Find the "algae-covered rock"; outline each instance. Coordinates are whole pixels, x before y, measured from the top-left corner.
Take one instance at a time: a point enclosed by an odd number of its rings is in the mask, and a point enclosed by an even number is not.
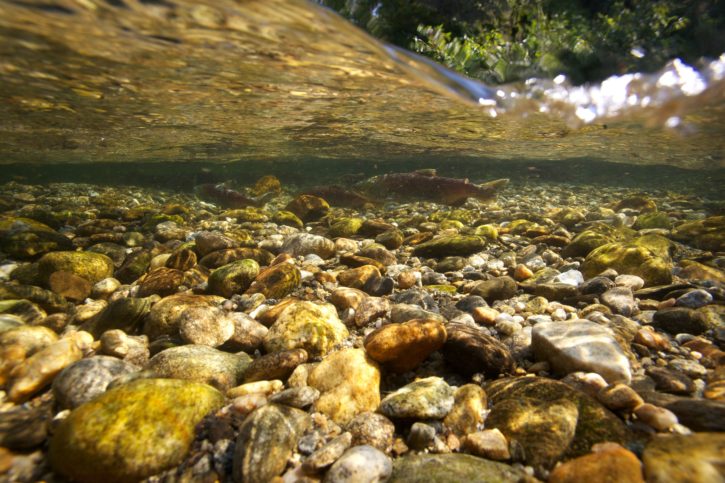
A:
[[[334,353],[325,358],[310,374],[308,380],[309,385],[319,390],[321,395],[315,404],[315,410],[326,415],[339,424],[347,424],[357,415],[364,412],[377,410],[380,400],[380,371],[376,363],[366,355],[364,350],[350,348]]]
[[[334,238],[339,237],[351,237],[357,234],[360,230],[363,224],[364,220],[358,217],[344,217],[336,220],[330,225],[329,236]]]
[[[220,407],[224,400],[223,395],[208,385],[186,381],[162,379],[140,379],[112,389],[78,408],[59,424],[50,443],[49,460],[54,470],[67,478],[81,482],[134,482],[148,477],[180,463],[187,453],[194,436],[195,427],[207,413]]]
[[[135,281],[145,273],[148,268],[153,257],[151,252],[146,250],[139,250],[127,256],[120,268],[116,271],[115,276],[120,282],[129,284]]]
[[[324,259],[330,258],[335,252],[335,245],[333,241],[322,236],[306,233],[299,233],[290,236],[284,242],[280,250],[283,253],[287,253],[295,257],[313,254],[317,255]]]
[[[272,218],[273,222],[279,225],[289,226],[294,227],[299,229],[303,228],[304,224],[297,215],[289,211],[283,210],[278,210]]]
[[[241,383],[245,372],[253,359],[244,352],[233,354],[225,352],[204,345],[187,345],[167,349],[160,352],[150,359],[147,369],[157,376],[170,378],[187,380],[206,383],[224,391]]]
[[[108,330],[119,329],[127,333],[136,333],[141,326],[145,317],[149,314],[152,306],[152,298],[134,298],[128,297],[114,300],[95,318],[88,323],[88,327],[83,327],[93,334],[95,338],[100,338],[101,335]]]
[[[42,254],[58,250],[67,250],[72,248],[72,243],[70,239],[58,233],[50,227],[33,219],[27,218],[7,216],[0,216],[0,250],[14,258],[33,258]]]
[[[672,263],[669,256],[662,254],[662,246],[648,240],[639,244],[633,243],[623,243],[615,242],[601,246],[590,253],[582,265],[582,272],[586,278],[591,278],[609,268],[614,268],[619,274],[627,274],[640,276],[647,286],[669,284],[672,280]]]
[[[475,432],[479,426],[483,423],[484,417],[487,407],[487,397],[485,392],[478,384],[465,384],[457,389],[454,394],[454,404],[452,409],[444,419],[444,423],[453,433],[459,437]]]
[[[265,175],[258,179],[255,183],[253,187],[249,188],[249,192],[251,196],[258,197],[267,193],[277,193],[281,192],[281,182],[276,176],[272,175]]]
[[[484,248],[485,244],[484,240],[479,236],[461,235],[455,235],[453,236],[442,236],[416,246],[413,253],[417,256],[432,257],[440,257],[456,255],[466,256],[480,251]]]
[[[285,468],[288,460],[296,446],[298,440],[310,424],[310,417],[303,411],[283,405],[273,404],[268,404],[255,410],[243,421],[234,451],[233,478],[236,483],[266,483],[278,476]]]
[[[379,411],[386,416],[393,419],[443,419],[452,409],[454,402],[454,389],[450,386],[440,377],[428,377],[411,383],[386,396],[381,402]]]
[[[424,483],[433,482],[440,483],[483,482],[497,483],[527,481],[527,475],[523,470],[506,464],[459,453],[450,453],[448,454],[409,454],[394,461],[393,473],[387,483]]]
[[[330,349],[344,340],[349,334],[347,328],[341,322],[333,305],[329,304],[316,304],[312,302],[300,302],[287,307],[279,316],[265,337],[264,345],[267,352],[275,352],[300,348],[304,348],[312,357],[326,354]]]
[[[639,230],[648,229],[670,229],[672,225],[670,218],[666,213],[654,211],[656,212],[645,213],[637,217],[637,219],[633,225],[633,229]]]
[[[165,335],[174,336],[178,334],[179,326],[181,315],[187,308],[200,306],[209,307],[217,307],[224,301],[223,297],[189,294],[176,294],[164,298],[158,302],[154,304],[145,319],[143,333],[153,340]]]
[[[208,291],[213,294],[227,298],[231,298],[235,294],[242,293],[247,290],[259,273],[259,264],[255,261],[251,259],[244,259],[230,263],[218,268],[211,273],[208,279]]]
[[[577,235],[562,251],[562,256],[571,257],[585,256],[598,247],[605,245],[614,241],[613,237],[595,230],[585,230]]]
[[[287,205],[284,209],[293,213],[305,222],[317,220],[329,213],[330,207],[328,203],[323,199],[313,195],[303,194],[298,196]]]
[[[642,456],[646,481],[656,483],[682,481],[704,483],[723,481],[725,474],[723,467],[725,450],[725,434],[719,433],[697,433],[686,435],[674,434],[660,435],[652,439],[647,445]]]
[[[247,291],[246,294],[261,293],[267,298],[281,299],[292,292],[296,288],[300,285],[301,279],[301,275],[299,269],[290,263],[282,263],[268,267],[261,271]]]
[[[484,238],[488,240],[494,241],[498,239],[498,231],[496,227],[489,224],[481,225],[476,227],[473,231],[473,235],[478,236]]]
[[[266,266],[270,264],[274,258],[273,254],[266,250],[257,248],[241,247],[239,248],[232,248],[222,249],[210,252],[204,256],[199,262],[200,265],[213,269],[240,260],[247,259],[251,259],[255,261],[261,266]]]
[[[113,262],[110,258],[102,254],[90,252],[60,251],[45,254],[39,261],[39,275],[46,284],[48,279],[53,272],[62,271],[70,272],[91,282],[95,283],[105,278],[112,277],[114,268]]]
[[[684,223],[675,227],[672,233],[672,238],[685,243],[693,245],[704,250],[717,251],[725,251],[725,216],[713,216],[701,220],[693,221]]]

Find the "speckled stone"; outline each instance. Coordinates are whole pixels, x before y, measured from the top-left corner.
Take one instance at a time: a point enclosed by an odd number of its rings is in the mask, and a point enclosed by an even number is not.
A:
[[[327,356],[308,376],[308,384],[321,392],[321,396],[314,406],[315,410],[328,416],[338,424],[346,424],[357,415],[363,412],[376,410],[380,403],[380,371],[376,363],[366,355],[365,351],[358,349],[345,349]]]
[[[174,336],[178,334],[180,318],[183,311],[190,307],[202,306],[209,307],[217,307],[224,301],[223,297],[188,294],[177,294],[166,297],[154,304],[145,320],[143,332],[152,340],[165,335]]]
[[[208,385],[185,381],[162,379],[140,379],[110,390],[75,410],[57,428],[50,443],[49,460],[54,470],[67,478],[81,482],[133,482],[143,479],[180,463],[187,453],[194,436],[194,427],[207,413],[221,406],[224,397]]]
[[[331,465],[340,458],[345,451],[350,447],[352,440],[352,436],[350,432],[345,432],[334,438],[322,447],[314,452],[305,459],[302,466],[305,471],[311,473],[319,471]]]
[[[264,346],[266,351],[270,353],[299,348],[306,350],[312,357],[326,354],[349,335],[348,330],[340,320],[335,307],[330,304],[316,304],[312,302],[300,302],[289,306],[279,316],[265,337]]]
[[[484,374],[488,377],[496,377],[500,374],[509,374],[513,372],[514,366],[513,358],[508,348],[497,339],[486,334],[479,328],[459,323],[450,323],[446,325],[447,335],[447,341],[441,350],[447,362],[460,372],[464,374],[469,375],[479,372]]]
[[[205,345],[211,347],[217,347],[223,344],[233,336],[235,331],[235,325],[233,319],[227,316],[224,310],[217,307],[199,306],[186,308],[179,316],[179,334],[183,340],[191,344]]]
[[[82,404],[105,392],[109,384],[119,375],[136,372],[139,368],[122,360],[107,356],[94,356],[74,363],[62,370],[54,380],[52,386],[54,396],[61,408],[75,409]]]
[[[479,386],[474,384],[466,384],[455,390],[454,397],[454,404],[452,409],[444,419],[444,424],[456,435],[460,437],[470,433],[475,432],[484,420],[484,415],[487,408],[487,399],[485,391]]]
[[[718,482],[723,480],[723,456],[725,452],[725,433],[696,433],[689,435],[660,435],[652,439],[647,445],[642,456],[646,481],[656,483],[683,481],[702,483]]]
[[[222,266],[216,269],[209,275],[208,282],[208,293],[230,298],[235,294],[244,293],[259,274],[260,269],[259,265],[255,260],[249,259],[241,259]]]
[[[38,262],[38,266],[39,274],[42,280],[47,281],[53,272],[63,271],[72,273],[87,280],[93,284],[105,278],[112,276],[114,268],[112,260],[108,257],[99,253],[87,252],[65,251],[46,253]]]
[[[250,382],[262,380],[280,379],[285,380],[297,366],[306,362],[308,358],[307,352],[303,349],[295,349],[287,351],[276,352],[262,356],[254,360],[247,369],[244,376],[245,382]]]
[[[248,416],[243,423],[237,438],[234,452],[233,475],[234,481],[240,483],[265,483],[277,476],[285,469],[288,460],[297,444],[298,439],[310,424],[310,417],[302,410],[276,404],[268,404],[257,409]]]
[[[386,396],[380,403],[380,412],[386,416],[393,419],[443,419],[452,409],[454,402],[454,390],[441,377],[428,377],[411,383]]]
[[[280,250],[281,253],[287,253],[295,257],[313,254],[317,255],[323,259],[329,258],[335,254],[335,245],[333,241],[324,237],[307,233],[299,233],[289,236],[284,242]]]
[[[362,446],[355,446],[347,450],[332,466],[323,479],[323,483],[356,483],[360,482],[381,483],[387,481],[392,472],[393,466],[391,460],[382,452],[371,446],[364,445]]]
[[[351,433],[353,438],[352,445],[369,445],[374,447],[379,450],[387,453],[393,445],[395,426],[388,418],[380,414],[371,412],[363,412],[354,417],[345,428]]]
[[[260,272],[246,293],[248,294],[259,293],[263,294],[266,298],[280,299],[286,296],[299,286],[301,279],[301,275],[299,269],[290,263],[279,263],[279,264],[268,267]]]

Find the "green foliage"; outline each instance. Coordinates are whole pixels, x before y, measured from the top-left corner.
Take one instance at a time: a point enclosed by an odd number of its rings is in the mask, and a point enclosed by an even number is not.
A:
[[[725,50],[725,3],[717,0],[602,0],[598,1],[530,0],[323,0],[322,3],[333,8],[378,37],[428,56],[456,70],[489,83],[503,83],[535,76],[554,76],[563,72],[576,82],[595,80],[614,74],[632,71],[650,71],[660,67],[668,60],[678,56],[692,63],[702,56],[718,56]]]

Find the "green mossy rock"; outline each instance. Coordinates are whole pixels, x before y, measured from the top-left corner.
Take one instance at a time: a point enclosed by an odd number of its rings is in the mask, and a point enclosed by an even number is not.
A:
[[[482,237],[488,240],[494,241],[498,239],[498,231],[496,227],[487,223],[486,225],[480,225],[476,227],[473,231],[473,235],[477,236]]]
[[[300,348],[305,349],[312,357],[324,355],[341,342],[349,335],[348,330],[338,317],[335,307],[330,304],[317,304],[305,301],[293,304],[286,308],[279,316],[266,335],[264,342],[265,349],[269,353],[278,352]]]
[[[18,217],[1,216],[0,221],[0,250],[12,257],[21,259],[32,258],[45,253],[58,250],[67,250],[72,248],[72,243],[70,239],[58,233],[50,227],[33,219]]]
[[[116,271],[115,276],[120,282],[128,284],[132,283],[141,277],[149,267],[153,256],[151,252],[147,250],[139,250],[129,255],[125,260],[121,267]]]
[[[637,230],[650,229],[670,229],[672,225],[670,218],[665,212],[652,212],[650,213],[645,213],[637,217],[637,219],[632,227]]]
[[[363,218],[353,217],[347,217],[335,220],[331,225],[328,235],[332,238],[341,237],[351,237],[357,234],[360,230],[364,222]]]
[[[212,272],[208,279],[208,292],[212,294],[230,298],[235,294],[242,293],[247,290],[258,275],[260,269],[259,265],[255,260],[249,259],[245,259],[230,263],[218,268]]]
[[[431,482],[442,483],[479,482],[495,483],[529,481],[534,481],[521,470],[506,464],[492,461],[465,454],[454,453],[448,454],[411,454],[395,460],[392,475],[387,483],[427,483]]]
[[[281,299],[288,295],[300,285],[301,281],[301,274],[298,268],[289,263],[281,263],[269,267],[261,271],[247,291],[248,294],[261,293],[267,298]]]
[[[59,424],[50,443],[49,459],[53,469],[69,479],[80,482],[134,482],[148,477],[180,463],[186,455],[194,438],[195,427],[207,413],[220,407],[224,401],[223,395],[209,385],[186,381],[163,379],[143,379],[133,381],[110,390],[78,408]]]
[[[485,244],[484,240],[477,236],[455,235],[453,236],[447,236],[439,237],[416,246],[413,253],[417,256],[432,257],[441,257],[457,255],[466,256],[480,251],[484,248]]]
[[[624,241],[629,240],[635,237],[637,233],[631,229],[622,227],[616,228],[604,223],[597,223],[578,234],[562,251],[562,256],[569,257],[574,257],[585,256],[595,249],[606,244],[618,241]]]
[[[702,220],[687,222],[676,227],[672,233],[672,238],[687,244],[693,245],[704,250],[717,251],[725,251],[725,216],[713,216]]]
[[[463,229],[465,226],[461,221],[448,219],[440,222],[439,228],[442,230],[447,230],[451,229],[459,231]]]
[[[285,209],[293,213],[305,222],[318,220],[329,213],[330,207],[327,201],[317,196],[306,194],[302,194],[298,196],[287,205]]]
[[[53,272],[60,271],[70,272],[91,282],[95,283],[105,278],[112,277],[114,268],[113,261],[108,257],[99,253],[87,252],[65,251],[46,253],[38,262],[39,274],[46,284],[48,279]]]
[[[611,267],[621,274],[628,274],[640,276],[645,282],[645,286],[664,285],[671,283],[673,266],[669,256],[662,256],[664,245],[649,236],[649,240],[626,244],[618,242],[606,244],[592,251],[586,258],[581,269],[586,278],[591,278]]]
[[[229,210],[224,213],[231,218],[236,218],[239,223],[263,223],[268,221],[268,216],[261,209],[254,207],[246,207],[248,208]],[[235,236],[234,238],[238,241],[244,241]]]
[[[568,228],[570,228],[574,226],[585,219],[585,216],[583,212],[577,209],[571,208],[564,208],[555,215],[553,219]]]
[[[302,221],[299,217],[290,211],[281,210],[276,212],[272,219],[273,222],[279,225],[289,226],[301,229],[304,225]]]

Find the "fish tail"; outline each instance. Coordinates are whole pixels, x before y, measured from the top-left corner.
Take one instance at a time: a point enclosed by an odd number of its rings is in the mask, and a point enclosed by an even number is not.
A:
[[[499,179],[490,181],[483,183],[477,185],[478,189],[478,194],[476,197],[479,199],[489,199],[495,196],[497,192],[506,186],[509,182],[508,178]]]

